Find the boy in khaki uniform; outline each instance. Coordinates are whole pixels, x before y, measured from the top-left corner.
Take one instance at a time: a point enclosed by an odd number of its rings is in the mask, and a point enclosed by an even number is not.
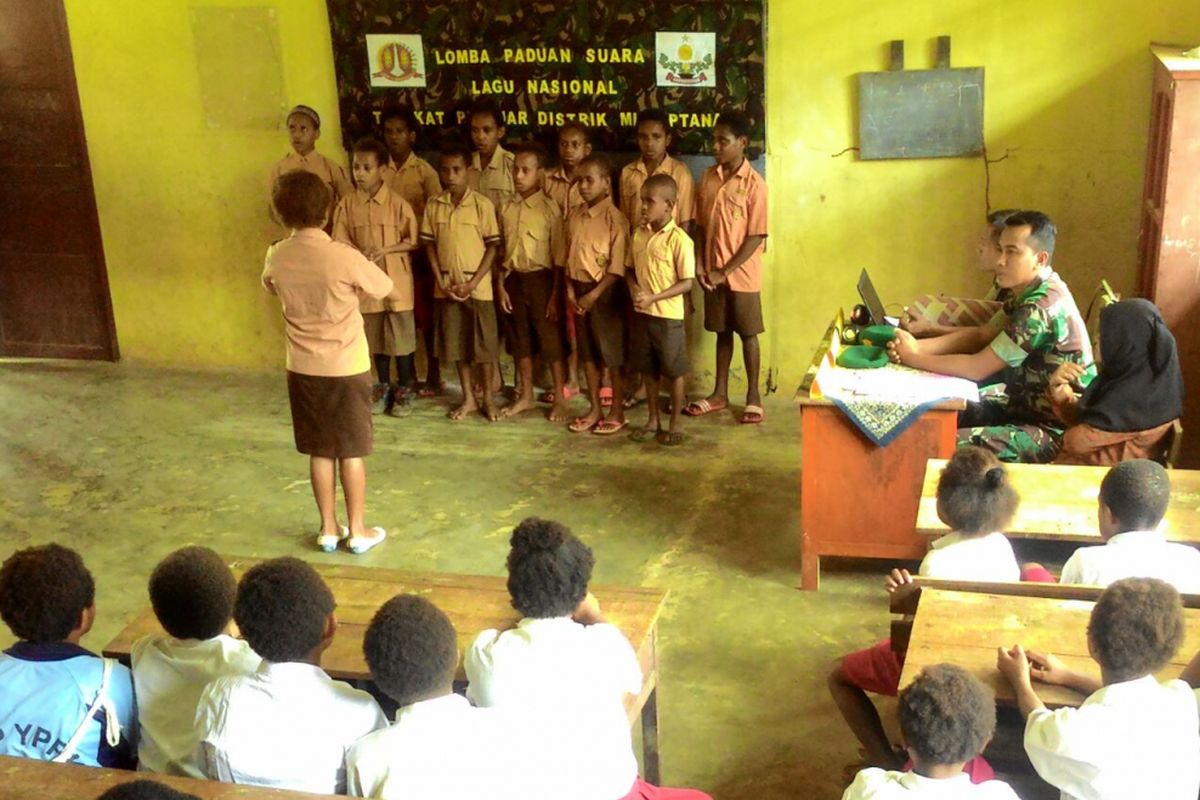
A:
[[[448,414],[452,420],[460,420],[479,409],[471,384],[471,366],[476,363],[483,369],[486,387],[491,385],[495,362],[499,352],[496,313],[490,274],[500,241],[496,210],[491,201],[467,185],[471,154],[464,146],[453,146],[444,150],[439,159],[439,174],[446,191],[430,200],[422,220],[420,237],[435,275],[435,337],[439,359],[455,362],[463,391],[463,403]],[[490,392],[483,392],[483,412],[493,422],[499,417]]]
[[[288,113],[287,124],[292,151],[274,164],[269,177],[269,187],[273,187],[279,175],[298,170],[308,171],[318,176],[331,191],[334,206],[340,199],[354,191],[343,167],[315,150],[315,144],[320,135],[321,122],[318,112],[305,105],[297,105]],[[273,221],[282,224],[275,212],[273,205],[269,205],[270,216]]]
[[[683,413],[696,417],[728,408],[728,378],[736,333],[741,340],[748,389],[746,405],[738,421],[747,424],[762,423],[764,416],[759,386],[760,354],[758,336],[764,331],[761,303],[761,256],[767,233],[767,185],[745,156],[750,130],[749,118],[739,112],[724,112],[719,116],[713,131],[713,150],[716,164],[703,173],[697,195],[695,220],[697,239],[703,242],[703,254],[697,266],[697,277],[705,291],[705,329],[717,334],[715,387],[709,397],[690,403]]]
[[[495,208],[499,209],[514,194],[513,175],[513,155],[500,144],[506,133],[501,113],[495,103],[484,100],[472,107],[469,119],[471,136],[476,152],[472,154],[468,176],[470,188],[483,194],[490,200]]]
[[[428,199],[443,192],[436,169],[413,151],[419,130],[419,124],[412,110],[406,107],[391,107],[382,112],[380,122],[390,159],[383,171],[385,182],[411,205],[419,225]],[[432,397],[441,393],[444,387],[433,338],[434,278],[422,248],[411,253],[414,290],[414,313],[416,329],[420,332],[425,354],[427,368],[424,386],[416,393],[421,397]]]
[[[566,258],[562,214],[557,204],[543,190],[545,152],[535,144],[516,147],[514,181],[517,192],[501,210],[501,225],[504,241],[504,258],[497,286],[500,306],[506,315],[509,346],[518,365],[520,394],[515,403],[504,409],[503,416],[513,416],[535,407],[533,392],[533,355],[539,355],[550,368],[553,377],[555,401],[548,418],[553,422],[566,421],[568,399],[564,397],[565,367],[564,363],[565,333],[561,325],[562,266]]]
[[[352,245],[378,266],[391,278],[400,294],[399,299],[380,300],[364,296],[359,306],[378,381],[373,393],[373,413],[388,413],[394,416],[406,415],[411,409],[408,394],[413,388],[413,356],[416,346],[413,281],[410,253],[418,247],[417,219],[411,206],[385,184],[382,171],[388,154],[383,144],[374,139],[364,138],[355,143],[352,153],[352,167],[357,189],[338,203],[334,216],[333,238]],[[395,384],[390,382],[390,360],[395,357],[397,377]]]
[[[545,192],[557,202],[565,217],[574,208],[584,204],[584,200],[580,194],[577,182],[579,177],[578,169],[582,161],[591,154],[592,148],[590,133],[584,125],[575,121],[570,121],[560,127],[558,135],[558,146],[559,166],[546,173],[545,182]]]
[[[690,171],[686,165],[668,155],[667,150],[672,140],[668,117],[660,108],[646,108],[638,113],[636,129],[637,142],[641,157],[622,168],[619,183],[620,207],[634,229],[643,223],[641,212],[641,188],[649,176],[663,174],[672,178],[676,187],[676,200],[673,207],[673,220],[686,233],[690,229],[694,213],[694,182]]]
[[[633,438],[639,442],[654,437],[661,444],[672,446],[683,443],[680,415],[684,403],[685,377],[689,370],[684,325],[684,296],[691,288],[695,273],[694,242],[673,219],[677,197],[676,182],[667,174],[653,174],[641,185],[639,205],[643,220],[633,233],[629,259],[633,269],[627,276],[634,307],[631,365],[643,375],[646,386],[649,414],[646,426],[634,432]],[[671,417],[669,431],[662,431],[659,410],[659,384],[665,378],[671,382]]]
[[[580,162],[578,186],[585,203],[572,209],[567,218],[567,282],[568,303],[577,316],[577,342],[579,357],[585,364],[591,406],[587,415],[575,419],[568,428],[573,432],[591,431],[598,435],[613,435],[626,426],[619,368],[624,364],[626,315],[620,283],[625,271],[629,231],[628,222],[611,201],[611,167],[603,156],[591,155]],[[600,397],[601,368],[610,368],[613,398],[607,419],[603,418]]]

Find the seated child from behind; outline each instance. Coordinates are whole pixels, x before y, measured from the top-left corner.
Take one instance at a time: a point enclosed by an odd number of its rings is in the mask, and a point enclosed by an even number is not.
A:
[[[1200,716],[1194,691],[1182,680],[1157,681],[1155,674],[1167,665],[1181,646],[1185,630],[1182,604],[1177,590],[1155,578],[1127,578],[1111,584],[1093,607],[1087,628],[1088,651],[1099,666],[1100,678],[1070,670],[1052,655],[1026,650],[1020,645],[998,651],[996,665],[1015,691],[1020,713],[1026,719],[1024,742],[1026,752],[1040,777],[1060,790],[1063,798],[1116,799],[1154,796],[1155,800],[1193,800],[1200,791]],[[1065,686],[1089,696],[1078,708],[1047,709],[1032,686],[1034,681]]]
[[[0,566],[0,617],[19,641],[0,654],[0,755],[105,767],[132,768],[135,760],[137,732],[132,678],[127,668],[80,647],[79,640],[91,630],[95,618],[94,581],[77,552],[54,543],[17,551]]]
[[[994,779],[975,783],[963,768],[981,754],[995,732],[996,718],[995,701],[991,691],[963,668],[949,664],[938,664],[924,669],[899,695],[899,718],[905,746],[913,764],[911,771],[889,771],[874,767],[863,769],[843,795],[843,800],[886,800],[890,798],[985,798],[992,800],[1016,800],[1017,796],[1006,783]]]
[[[593,552],[562,524],[530,517],[514,528],[507,563],[512,606],[524,617],[510,631],[486,630],[480,633],[466,655],[467,695],[475,704],[516,711],[532,730],[556,730],[557,735],[540,742],[544,774],[537,777],[558,785],[548,796],[587,800],[632,800],[646,795],[665,800],[706,800],[707,795],[695,791],[653,788],[640,779],[624,704],[627,695],[640,693],[643,678],[635,651],[621,631],[606,620],[588,589],[594,562]]]
[[[920,566],[919,574],[926,577],[975,581],[1010,582],[1020,580],[1020,569],[1010,544],[1001,531],[1013,518],[1020,501],[996,455],[980,448],[968,447],[957,450],[941,473],[937,489],[937,510],[940,519],[953,530],[936,541]],[[866,649],[853,652],[834,662],[827,680],[830,691],[848,725],[865,749],[867,764],[898,770],[904,763],[904,755],[895,751],[887,736],[877,711],[866,693],[896,696],[904,659],[893,650],[890,638]],[[894,569],[885,581],[889,593],[913,580],[906,569]],[[981,772],[984,777],[991,775],[989,767]]]
[[[156,566],[149,580],[149,596],[157,618],[165,632],[142,637],[131,647],[131,660],[141,733],[138,746],[139,766],[141,770],[204,778],[196,753],[199,735],[194,723],[200,696],[209,682],[221,676],[253,674],[262,662],[247,643],[227,635],[238,585],[231,570],[215,552],[207,547],[189,546],[169,554]]]
[[[209,779],[326,794],[345,793],[345,753],[360,737],[386,726],[386,718],[370,694],[330,678],[320,667],[321,655],[332,643],[337,627],[334,598],[327,585],[309,564],[288,556],[259,563],[246,572],[239,583],[233,617],[242,635],[264,662],[255,674],[218,677],[203,692],[195,719],[200,732],[200,765]]]
[[[348,790],[354,796],[377,798],[517,798],[520,776],[530,770],[522,763],[514,743],[527,740],[503,724],[504,714],[496,709],[474,708],[466,698],[452,691],[459,658],[456,631],[446,614],[430,601],[412,594],[393,597],[375,613],[363,639],[363,652],[376,686],[399,705],[393,725],[365,736],[354,745],[347,755]]]

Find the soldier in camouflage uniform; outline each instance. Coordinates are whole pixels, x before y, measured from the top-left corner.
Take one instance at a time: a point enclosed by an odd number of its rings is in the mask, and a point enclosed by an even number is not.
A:
[[[1040,212],[1019,212],[1008,219],[1000,238],[1003,252],[996,270],[999,286],[1013,290],[1002,311],[986,325],[918,342],[901,331],[891,346],[893,359],[917,368],[979,380],[1000,370],[1005,387],[1003,394],[990,396],[978,403],[971,403],[959,417],[958,446],[978,445],[994,452],[1001,460],[1042,463],[1054,460],[1063,431],[1063,423],[1055,416],[1047,392],[1051,376],[1061,363],[1074,362],[1087,367],[1079,382],[1083,388],[1096,374],[1086,327],[1068,287],[1050,266],[1055,234],[1053,223]]]

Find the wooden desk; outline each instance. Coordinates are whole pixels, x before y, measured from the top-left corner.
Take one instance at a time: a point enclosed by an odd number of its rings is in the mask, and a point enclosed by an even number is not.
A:
[[[362,652],[362,637],[377,608],[397,594],[408,593],[423,595],[447,614],[458,632],[460,651],[465,653],[481,630],[492,628],[501,630],[513,627],[521,616],[512,608],[505,578],[370,568],[337,564],[312,564],[330,588],[337,602],[338,634],[322,659],[322,666],[331,677],[346,680],[368,682],[371,676]],[[631,587],[599,586],[591,587],[608,619],[624,633],[635,649],[643,674],[642,692],[636,697],[630,696],[626,704],[631,724],[640,717],[643,737],[643,774],[646,780],[657,785],[660,775],[657,735],[657,622],[667,595],[663,590]],[[104,655],[128,662],[131,645],[142,636],[162,631],[152,609],[144,610],[104,648]],[[229,564],[238,577],[260,559],[230,557]],[[466,676],[460,663],[457,681],[465,685]]]
[[[998,701],[1014,704],[1016,696],[996,668],[997,648],[1021,644],[1026,648],[1054,654],[1073,670],[1099,677],[1099,666],[1088,656],[1087,625],[1092,608],[1101,591],[1094,587],[1069,586],[1043,587],[1037,584],[1012,584],[1007,588],[991,584],[992,591],[979,592],[921,587],[900,684],[905,687],[924,667],[940,663],[951,663],[962,666],[992,688]],[[1186,637],[1183,646],[1158,677],[1162,679],[1177,677],[1200,647],[1200,608],[1193,607],[1200,602],[1197,596],[1185,596]],[[1048,707],[1077,706],[1086,698],[1071,689],[1035,683],[1037,694]],[[1026,592],[1046,591],[1055,597],[995,593],[1001,591]]]
[[[949,457],[955,449],[958,411],[966,407],[962,400],[947,401],[926,412],[886,447],[877,447],[837,407],[827,400],[802,399],[801,550],[801,588],[812,591],[818,588],[820,556],[845,556],[919,560],[926,551],[926,542],[913,532],[911,520],[915,517],[925,462],[932,457]]]
[[[1103,543],[1098,534],[1097,503],[1100,484],[1109,467],[1024,464],[1005,464],[1009,477],[1021,500],[1017,515],[1005,532],[1008,536],[1098,544]],[[1171,498],[1162,529],[1169,540],[1200,545],[1200,470],[1170,470]],[[916,525],[917,534],[942,535],[950,531],[938,518],[936,512],[936,486],[946,460],[931,458],[926,466]]]
[[[0,800],[92,800],[113,786],[139,779],[150,779],[205,800],[332,800],[336,795],[314,794],[131,771],[89,767],[72,764],[58,764],[31,759],[0,756]]]

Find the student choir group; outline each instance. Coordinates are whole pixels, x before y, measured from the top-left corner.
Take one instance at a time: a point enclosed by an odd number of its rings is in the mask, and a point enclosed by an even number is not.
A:
[[[314,151],[319,115],[301,105],[287,119],[294,149],[274,170],[271,211],[291,233],[270,249],[261,281],[282,302],[287,336],[288,382],[297,448],[308,456],[320,516],[319,547],[364,552],[386,534],[363,523],[364,458],[371,450],[373,410],[402,416],[417,391],[413,358],[421,332],[428,363],[424,393],[441,393],[440,362],[454,361],[464,396],[451,419],[479,411],[492,420],[534,409],[535,358],[552,372],[550,420],[567,422],[573,352],[584,365],[590,407],[569,429],[607,436],[625,427],[624,385],[644,381],[650,417],[634,438],[682,442],[679,414],[724,410],[734,333],[741,337],[750,385],[742,422],[761,422],[756,335],[762,332],[759,256],[766,233],[766,189],[744,155],[750,126],[739,113],[722,113],[713,133],[716,162],[694,190],[686,167],[665,153],[671,130],[659,112],[643,111],[637,127],[641,158],[621,171],[619,209],[610,198],[610,167],[590,150],[587,129],[571,123],[559,130],[559,166],[551,171],[537,146],[501,147],[504,126],[494,106],[478,106],[469,116],[474,152],[453,143],[439,153],[437,172],[412,152],[417,122],[404,108],[383,113],[381,141],[366,138],[352,147],[354,189],[338,166]],[[377,610],[362,640],[372,693],[329,678],[319,663],[337,634],[334,597],[315,569],[295,558],[264,560],[237,580],[215,552],[191,545],[166,556],[149,577],[149,598],[163,630],[134,644],[129,670],[79,646],[95,620],[94,581],[76,552],[56,544],[18,550],[0,566],[0,615],[18,641],[0,656],[0,754],[320,792],[382,798],[705,798],[698,790],[657,788],[639,778],[624,701],[643,686],[637,655],[589,590],[592,550],[559,523],[529,518],[513,529],[507,561],[510,600],[523,619],[511,630],[481,632],[463,655],[448,616],[423,596],[398,595]],[[1182,408],[1182,382],[1174,341],[1153,304],[1120,300],[1102,311],[1097,358],[1071,294],[1051,265],[1057,231],[1044,213],[1009,210],[990,214],[978,251],[1001,308],[986,325],[952,329],[908,312],[889,350],[900,363],[1000,386],[962,414],[958,448],[937,483],[937,514],[953,532],[935,541],[919,574],[966,581],[1055,581],[1041,564],[1020,564],[1003,532],[1020,504],[1003,461],[1113,464],[1098,491],[1099,546],[1077,548],[1062,570],[1061,582],[1104,587],[1086,634],[1100,677],[1074,672],[1050,654],[997,641],[997,669],[1012,686],[1025,723],[1024,746],[1035,771],[1068,798],[1195,798],[1200,791],[1200,656],[1174,681],[1154,678],[1184,643],[1182,593],[1200,593],[1200,552],[1167,540],[1160,529],[1171,492],[1161,450]],[[836,706],[863,747],[864,759],[844,798],[1014,798],[981,755],[996,729],[995,700],[980,679],[952,663],[928,667],[901,691],[902,657],[885,641],[837,659],[827,681]],[[686,403],[683,322],[693,278],[704,287],[705,327],[717,334],[717,387],[705,399]],[[519,377],[515,401],[501,410],[493,401],[501,316]],[[1037,694],[1041,683],[1069,686],[1088,696],[1079,708],[1046,709]],[[900,746],[890,740],[868,693],[899,696]],[[149,780],[110,789],[108,798],[185,796]],[[348,526],[339,526],[333,500],[338,474],[345,489]],[[668,428],[659,421],[660,384],[671,393]],[[891,571],[888,592],[913,580],[906,570]],[[460,659],[468,681],[465,697],[453,692]]]

